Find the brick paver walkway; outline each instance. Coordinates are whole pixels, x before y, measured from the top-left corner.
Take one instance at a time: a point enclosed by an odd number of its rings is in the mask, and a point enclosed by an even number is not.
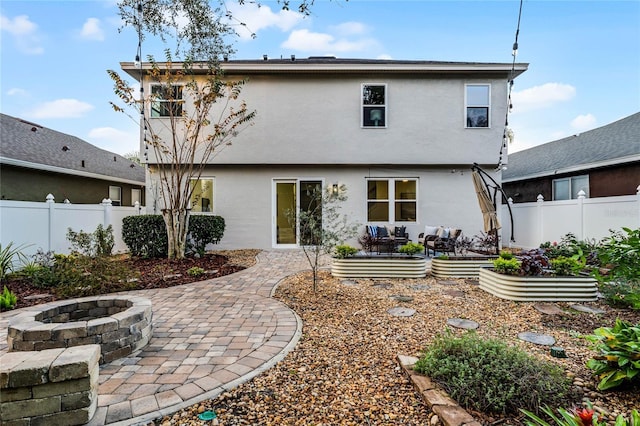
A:
[[[121,425],[144,424],[148,421],[217,395],[248,380],[277,363],[297,344],[301,330],[301,322],[294,312],[271,296],[278,283],[287,276],[310,268],[301,250],[262,251],[254,267],[228,276],[170,288],[129,292],[150,299],[153,305],[153,336],[148,346],[138,353],[101,366],[100,370],[98,408],[91,425]],[[0,314],[0,353],[7,351],[6,338],[9,318],[22,310]]]

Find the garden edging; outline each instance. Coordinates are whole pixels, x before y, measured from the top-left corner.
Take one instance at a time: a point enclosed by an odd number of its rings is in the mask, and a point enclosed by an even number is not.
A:
[[[408,376],[414,386],[421,395],[425,402],[438,417],[441,422],[446,426],[481,426],[481,424],[470,414],[464,409],[443,390],[436,384],[427,377],[413,370],[413,366],[419,358],[398,354],[397,359],[400,365]]]

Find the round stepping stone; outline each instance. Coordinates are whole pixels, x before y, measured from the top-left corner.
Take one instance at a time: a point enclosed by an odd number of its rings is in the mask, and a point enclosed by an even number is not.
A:
[[[518,338],[521,340],[540,345],[551,346],[557,341],[551,336],[544,334],[532,332],[523,332],[518,334]]]
[[[378,283],[373,285],[373,287],[377,288],[386,289],[392,288],[393,286],[392,284],[384,282],[385,283]]]
[[[458,318],[451,318],[446,321],[447,324],[454,327],[469,330],[474,330],[478,328],[479,324],[476,322],[471,320]]]
[[[585,305],[576,304],[572,304],[568,306],[577,311],[587,313],[597,314],[601,314],[605,313],[605,311],[599,308],[597,308]]]
[[[410,287],[413,290],[418,291],[422,291],[427,290],[431,288],[429,285],[424,284],[420,284],[418,285],[414,285]]]
[[[459,290],[445,290],[444,289],[443,294],[453,297],[464,297],[464,292]]]
[[[387,310],[388,313],[393,316],[402,317],[408,317],[412,316],[416,313],[415,309],[400,307],[395,307]]]
[[[539,303],[534,305],[534,308],[538,311],[545,314],[550,315],[559,315],[565,313],[565,312],[556,305],[554,304],[549,304]]]
[[[343,285],[352,286],[357,285],[357,282],[353,280],[345,279],[344,279],[340,281]]]
[[[413,297],[412,296],[400,295],[391,295],[389,297],[397,301],[402,302],[411,302],[413,301]]]

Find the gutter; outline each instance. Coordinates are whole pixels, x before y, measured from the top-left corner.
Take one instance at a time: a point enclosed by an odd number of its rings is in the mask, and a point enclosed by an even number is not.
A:
[[[0,156],[0,164],[5,164],[20,167],[50,172],[96,179],[104,180],[128,184],[135,185],[144,186],[145,182],[105,175],[89,172],[82,171],[60,167],[30,162],[29,161],[19,160]]]
[[[597,168],[619,165],[640,161],[640,154],[634,155],[590,163],[586,163],[557,169],[544,171],[527,175],[507,178],[503,177],[502,183],[516,182],[518,181],[544,177],[580,171],[586,171]]]

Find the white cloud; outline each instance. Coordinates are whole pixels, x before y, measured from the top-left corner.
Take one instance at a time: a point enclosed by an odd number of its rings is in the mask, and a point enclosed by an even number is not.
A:
[[[306,29],[292,31],[288,39],[282,45],[282,47],[300,51],[321,52],[351,52],[362,51],[378,44],[375,40],[369,38],[365,38],[352,41],[347,39],[336,39],[332,34],[312,32]]]
[[[391,60],[394,58],[391,55],[387,54],[381,54],[377,56],[376,59],[385,60]]]
[[[6,94],[9,96],[28,96],[29,93],[25,90],[20,88],[12,88],[8,90],[7,90]]]
[[[139,150],[139,135],[137,131],[128,132],[116,129],[112,127],[102,127],[91,129],[88,135],[88,140],[94,145],[106,150],[117,153],[121,155],[127,154]]]
[[[304,19],[304,15],[300,13],[289,10],[280,10],[275,14],[270,7],[264,5],[259,7],[255,4],[246,3],[243,5],[236,4],[235,2],[228,7],[232,17],[230,24],[234,26],[241,39],[245,40],[252,39],[252,34],[257,33],[261,30],[273,27],[280,29],[282,31],[288,31]]]
[[[84,24],[80,32],[81,37],[87,40],[100,41],[104,41],[104,33],[101,27],[101,23],[99,19],[95,18],[88,18]]]
[[[597,123],[597,120],[594,115],[590,114],[583,114],[585,115],[580,115],[573,119],[570,124],[572,128],[579,132],[590,130],[596,127]]]
[[[30,117],[39,119],[58,118],[78,118],[83,116],[95,107],[85,102],[74,99],[58,99],[58,100],[42,103],[31,111],[26,114]]]
[[[22,53],[32,55],[37,54],[41,54],[45,51],[41,45],[40,38],[38,34],[38,25],[29,20],[28,15],[19,15],[12,19],[4,15],[0,15],[0,29],[10,34],[14,39],[17,47]]]
[[[574,98],[576,94],[576,88],[570,85],[561,83],[546,83],[540,86],[536,86],[520,91],[514,91],[512,94],[512,102],[514,106],[514,113],[518,113],[522,112],[547,108],[561,102],[565,102]]]
[[[365,34],[369,32],[369,28],[365,24],[358,22],[350,21],[331,27],[331,30],[337,34],[337,35],[344,36],[360,35]]]

